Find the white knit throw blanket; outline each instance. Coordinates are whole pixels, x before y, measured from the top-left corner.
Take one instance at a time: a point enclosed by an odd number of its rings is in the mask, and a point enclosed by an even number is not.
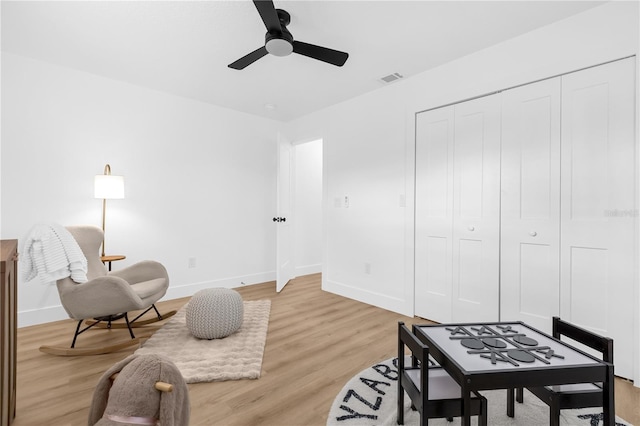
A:
[[[82,251],[76,241],[67,229],[57,224],[38,224],[33,227],[25,239],[23,254],[25,281],[30,281],[37,276],[45,283],[59,280],[70,276],[72,280],[78,283],[87,282],[87,261]]]

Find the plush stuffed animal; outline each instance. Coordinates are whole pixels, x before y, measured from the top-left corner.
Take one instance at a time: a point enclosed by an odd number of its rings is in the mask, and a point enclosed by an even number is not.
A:
[[[190,408],[188,388],[180,372],[173,362],[166,358],[156,354],[138,355],[134,354],[119,362],[104,373],[95,388],[88,421],[88,426],[156,425],[167,426],[185,426],[189,424]],[[157,382],[162,382],[170,384],[172,389],[168,392],[159,390],[155,387]],[[114,373],[118,373],[116,379],[112,380]]]

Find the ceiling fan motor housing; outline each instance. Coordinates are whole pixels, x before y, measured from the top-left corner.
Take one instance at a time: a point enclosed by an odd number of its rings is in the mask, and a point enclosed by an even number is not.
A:
[[[292,53],[293,49],[293,38],[289,31],[283,28],[283,31],[278,33],[273,33],[267,32],[265,36],[265,46],[267,51],[271,54],[277,56],[286,56]]]
[[[276,9],[281,28],[282,31],[273,31],[265,33],[265,46],[267,51],[274,56],[287,56],[293,52],[293,37],[286,27],[290,22],[290,14],[282,9]]]

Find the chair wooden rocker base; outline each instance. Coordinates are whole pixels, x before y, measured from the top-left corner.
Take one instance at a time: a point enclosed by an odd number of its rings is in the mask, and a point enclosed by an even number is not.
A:
[[[39,348],[41,352],[53,355],[62,356],[83,356],[104,354],[118,351],[131,346],[140,344],[143,338],[135,337],[132,329],[164,320],[176,314],[175,310],[166,313],[161,315],[154,304],[129,322],[128,313],[120,314],[97,318],[93,320],[86,320],[87,327],[81,328],[84,319],[79,321],[70,347],[52,346],[44,345]],[[95,326],[104,329],[119,329],[128,328],[131,340],[109,345],[95,347],[77,348],[74,346],[79,335]],[[151,310],[155,310],[157,317],[145,320],[136,322],[138,319]],[[113,323],[112,321],[125,317],[125,323]],[[145,338],[150,336],[143,336]]]
[[[39,348],[40,351],[51,355],[62,356],[84,356],[105,354],[115,352],[125,348],[139,344],[143,340],[140,338],[136,338],[119,343],[107,346],[78,348],[73,348],[58,346],[52,346],[44,345]]]

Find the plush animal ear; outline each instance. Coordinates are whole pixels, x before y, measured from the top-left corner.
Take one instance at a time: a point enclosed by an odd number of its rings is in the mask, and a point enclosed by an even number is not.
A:
[[[93,397],[90,409],[88,421],[88,426],[94,426],[102,417],[107,405],[109,392],[111,385],[111,381],[109,377],[104,381],[104,376],[99,381],[94,390]]]
[[[188,388],[179,370],[174,363],[165,358],[162,362],[160,373],[160,380],[166,383],[172,384],[172,392],[161,392],[159,412],[159,423],[163,426],[185,426],[189,425],[190,411],[190,405]]]
[[[89,414],[88,422],[88,426],[93,426],[102,418],[105,410],[108,403],[109,393],[112,383],[111,376],[114,374],[119,372],[134,359],[138,356],[134,354],[115,364],[102,375],[95,388]]]
[[[171,392],[161,392],[160,400],[159,415],[159,424],[163,426],[181,426],[181,424],[176,422],[175,413],[173,412],[176,407],[176,398],[174,392],[176,392],[175,387]]]

